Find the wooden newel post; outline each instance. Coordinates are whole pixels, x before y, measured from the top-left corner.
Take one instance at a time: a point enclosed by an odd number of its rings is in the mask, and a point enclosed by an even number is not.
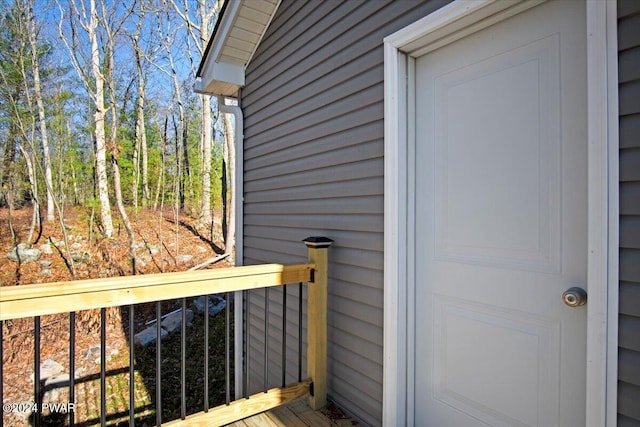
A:
[[[311,282],[308,287],[307,302],[307,373],[312,381],[312,387],[309,397],[309,405],[314,411],[326,406],[327,374],[327,301],[328,277],[328,249],[334,241],[325,237],[310,237],[304,240],[308,250],[308,261],[317,265]]]

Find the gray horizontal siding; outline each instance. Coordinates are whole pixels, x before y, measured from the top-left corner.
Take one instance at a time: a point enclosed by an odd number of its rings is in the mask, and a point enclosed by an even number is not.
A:
[[[633,282],[620,281],[620,294],[619,312],[626,315],[640,317],[640,286],[638,286]],[[638,365],[640,368],[640,363]]]
[[[640,386],[620,381],[618,389],[619,394],[618,401],[618,413],[625,417],[625,425],[638,427],[638,421],[640,418],[640,405],[637,404],[640,402]]]
[[[244,263],[281,262],[300,262],[306,258],[306,251],[300,240],[311,235],[326,235],[336,242],[329,251],[328,376],[329,396],[342,407],[368,424],[380,426],[382,418],[383,308],[384,103],[383,38],[446,4],[448,0],[426,1],[355,1],[283,0],[246,73],[246,84],[241,93],[244,116]],[[255,292],[250,299],[250,345],[252,390],[262,387],[264,358],[264,293]],[[270,293],[269,336],[269,380],[277,382],[281,363],[278,348],[281,344],[281,293]],[[287,348],[297,349],[297,331],[294,319],[287,318]],[[287,354],[287,370],[295,367],[295,358]]]
[[[620,117],[620,148],[623,149],[632,147],[637,146],[637,139],[640,134],[640,114],[634,114]]]
[[[346,181],[350,180],[380,177],[380,175],[373,175],[371,169],[375,167],[383,167],[383,159],[375,158],[352,163],[343,164],[339,164],[328,169],[327,168],[315,169],[311,164],[309,169],[305,172],[295,173],[288,175],[264,178],[253,181],[246,181],[247,198],[252,196],[248,193],[275,189],[297,188],[295,187],[316,185],[324,183],[333,183],[339,186]],[[308,191],[309,197],[313,197],[314,192]],[[341,192],[334,193],[341,195]],[[339,158],[336,162],[340,162]]]
[[[632,0],[618,0],[618,63],[620,131],[620,229],[619,346],[618,369],[618,427],[640,427],[640,29],[640,2]]]
[[[253,148],[254,157],[245,160],[245,164],[251,171],[269,166],[276,165],[340,149],[344,149],[377,140],[383,131],[383,124],[377,114],[373,117],[365,111],[360,110],[340,119],[340,124],[333,123],[333,129],[335,133],[329,134],[320,138],[315,137],[312,130],[306,130],[309,137],[305,138],[300,134],[289,137],[281,137],[276,141]],[[281,150],[286,147],[286,152]]]
[[[640,215],[640,182],[626,182],[622,181],[620,184],[620,211],[621,215]],[[624,151],[622,149],[620,155],[624,155]],[[620,174],[625,174],[621,170]]]
[[[636,47],[619,53],[619,83],[626,83],[635,80],[640,79],[640,47]]]

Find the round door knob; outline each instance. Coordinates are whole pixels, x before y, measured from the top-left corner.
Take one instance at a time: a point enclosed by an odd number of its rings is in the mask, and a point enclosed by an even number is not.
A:
[[[562,296],[563,301],[567,306],[574,307],[578,307],[586,304],[587,300],[587,292],[583,289],[579,287],[572,287],[564,292]]]

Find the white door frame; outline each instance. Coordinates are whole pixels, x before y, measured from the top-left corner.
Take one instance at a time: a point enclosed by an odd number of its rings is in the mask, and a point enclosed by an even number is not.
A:
[[[384,327],[383,424],[389,426],[413,424],[413,344],[410,337],[414,336],[412,305],[408,303],[414,296],[414,252],[413,181],[408,160],[413,158],[414,146],[412,115],[413,97],[411,83],[415,58],[540,3],[545,0],[457,0],[384,39],[385,152],[384,295]],[[617,37],[616,1],[585,0],[587,5],[588,145],[588,281],[589,300],[587,315],[587,387],[586,418],[588,427],[616,426],[617,379],[618,254],[618,156]]]

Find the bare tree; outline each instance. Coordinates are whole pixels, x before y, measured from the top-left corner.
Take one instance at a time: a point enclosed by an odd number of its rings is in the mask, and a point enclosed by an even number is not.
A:
[[[22,48],[14,58],[15,69],[19,74],[19,80],[23,90],[14,92],[15,96],[11,96],[7,99],[13,111],[13,116],[11,122],[12,128],[16,133],[16,144],[25,161],[31,190],[32,204],[32,221],[27,239],[28,243],[35,243],[40,239],[43,230],[41,221],[38,188],[38,181],[36,175],[36,154],[40,148],[35,144],[36,130],[36,124],[30,76],[29,72],[34,73],[33,68],[28,68],[29,60],[26,50],[26,44],[30,35],[26,35],[22,41]],[[73,277],[76,277],[74,265],[69,248],[67,236],[63,221],[63,215],[59,203],[52,197],[52,203],[57,210],[67,254],[67,264]],[[30,24],[28,13],[23,7],[31,5],[18,3],[20,14],[26,20],[19,24],[25,29],[25,33],[29,32]],[[10,85],[10,80],[4,71],[0,69],[0,79],[3,85]],[[28,144],[30,151],[25,148],[20,139]],[[34,238],[36,226],[38,226],[38,235]],[[31,48],[35,48],[33,44],[29,43]],[[16,236],[12,234],[15,243]],[[10,214],[12,206],[9,206]]]
[[[106,237],[111,237],[113,233],[113,226],[108,188],[106,157],[106,142],[105,127],[106,113],[104,88],[106,79],[101,70],[101,56],[98,41],[98,26],[100,21],[95,0],[89,0],[89,13],[83,0],[78,4],[78,0],[71,0],[69,4],[69,10],[66,18],[69,24],[71,36],[67,35],[63,29],[65,12],[59,2],[58,4],[61,14],[61,19],[59,23],[59,34],[69,52],[69,56],[72,64],[95,106],[94,119],[94,139],[96,159],[96,179],[100,204],[100,210],[103,233]],[[90,46],[90,54],[88,58],[83,58],[80,46],[78,26],[82,28],[87,35]],[[90,72],[85,72],[86,62],[89,63]]]
[[[211,201],[212,191],[211,187],[212,167],[212,153],[213,137],[212,108],[211,97],[207,95],[200,95],[202,111],[201,149],[202,169],[202,195],[200,209],[201,220],[202,224],[212,228],[213,217],[211,207]],[[189,8],[190,1],[184,0],[180,6],[177,0],[167,0],[171,5],[180,18],[185,22],[189,36],[199,53],[201,58],[204,53],[212,26],[218,13],[219,2],[215,1],[208,2],[204,0],[198,2],[197,20],[193,17]]]
[[[104,0],[101,0],[101,20],[102,26],[106,34],[106,47],[107,67],[106,82],[109,88],[109,110],[111,113],[111,132],[109,138],[109,144],[113,174],[113,182],[116,205],[121,218],[129,237],[131,259],[132,263],[132,274],[136,273],[135,234],[124,205],[122,194],[120,170],[118,160],[119,162],[120,146],[117,140],[118,124],[117,97],[115,73],[116,66],[115,61],[116,37],[125,21],[132,11],[131,9],[126,11],[124,17],[120,18],[117,22],[112,22],[108,17],[107,7]]]
[[[185,199],[195,200],[193,170],[191,166],[188,142],[189,130],[189,117],[187,104],[190,98],[184,95],[184,91],[190,91],[191,87],[181,80],[179,62],[185,54],[193,62],[189,49],[183,49],[183,43],[176,50],[178,34],[184,31],[186,24],[173,26],[173,8],[168,6],[165,1],[165,17],[158,13],[159,43],[164,56],[151,59],[148,54],[146,60],[159,71],[165,74],[171,81],[173,88],[171,110],[177,108],[177,123],[176,118],[172,113],[173,126],[176,137],[175,144],[175,154],[176,170],[180,175],[179,185],[175,189],[177,198],[180,204],[180,209],[185,209]],[[202,138],[200,144],[200,154],[197,158],[202,161]],[[208,193],[212,192],[209,187]]]
[[[32,202],[33,206],[32,213],[32,219],[27,240],[30,243],[36,243],[40,236],[42,229],[41,225],[39,228],[39,235],[34,242],[33,237],[36,226],[40,225],[41,221],[40,214],[40,207],[38,197],[38,189],[35,169],[33,165],[32,155],[24,148],[22,144],[18,143],[18,147],[25,161],[27,168],[30,185],[32,192]]]
[[[139,2],[138,15],[135,32],[130,36],[134,52],[138,84],[136,110],[135,141],[133,160],[134,166],[133,194],[134,206],[138,206],[138,187],[141,179],[142,191],[142,203],[146,208],[150,199],[150,195],[148,173],[148,148],[146,135],[145,114],[146,84],[146,71],[143,63],[147,55],[144,51],[140,43],[141,32],[147,9],[147,2],[143,0]]]
[[[41,141],[42,145],[44,173],[47,199],[47,212],[46,217],[49,222],[54,221],[54,203],[52,169],[45,111],[41,88],[39,59],[37,43],[37,28],[33,10],[33,0],[26,0],[23,10],[24,10],[28,27],[28,36],[31,52],[34,95],[37,107]]]
[[[164,191],[165,167],[166,162],[165,157],[165,149],[167,138],[167,134],[168,118],[169,117],[165,116],[164,121],[164,125],[162,129],[160,127],[160,123],[157,124],[158,132],[161,136],[160,137],[160,145],[161,161],[160,176],[157,181],[156,190],[153,209],[158,210],[160,197],[164,198],[163,189]]]
[[[174,93],[173,96],[178,108],[178,125],[174,125],[176,136],[176,156],[177,170],[184,174],[183,185],[177,187],[177,197],[180,201],[181,208],[184,208],[184,189],[190,181],[190,177],[189,156],[187,142],[188,126],[184,103],[182,97],[182,92],[174,57],[174,52],[172,52],[172,47],[174,36],[167,27],[162,36],[162,44],[170,67],[169,71],[159,66],[159,69],[172,79]],[[171,21],[167,18],[167,24]]]
[[[10,66],[0,67],[0,79],[9,109],[10,132],[9,137],[10,151],[15,158],[15,148],[17,147],[24,159],[31,191],[32,213],[32,221],[27,239],[28,243],[33,243],[33,236],[36,226],[40,225],[39,231],[42,231],[36,174],[33,161],[35,151],[33,142],[35,131],[35,120],[30,112],[33,112],[28,73],[29,62],[28,41],[28,30],[22,3],[18,3],[11,11],[11,19],[4,22],[4,24],[11,26]],[[9,165],[10,181],[8,203],[10,214],[13,207],[13,193],[16,189],[17,185],[15,178],[13,165]],[[30,153],[25,149],[22,142],[29,142],[32,149]]]

